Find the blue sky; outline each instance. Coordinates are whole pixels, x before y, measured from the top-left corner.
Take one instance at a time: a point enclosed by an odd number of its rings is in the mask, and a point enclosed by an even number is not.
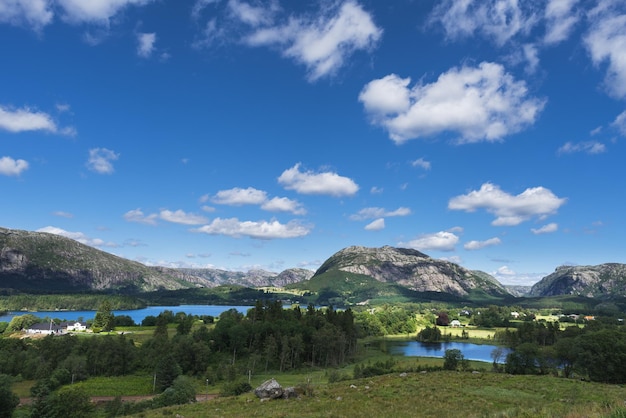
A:
[[[407,247],[495,275],[504,284],[532,284],[562,264],[589,265],[625,261],[624,193],[626,177],[622,169],[626,138],[626,5],[623,1],[523,0],[362,1],[122,0],[0,0],[1,77],[0,102],[0,225],[7,228],[53,232],[148,265],[279,271],[293,267],[314,269],[335,252],[350,245]]]

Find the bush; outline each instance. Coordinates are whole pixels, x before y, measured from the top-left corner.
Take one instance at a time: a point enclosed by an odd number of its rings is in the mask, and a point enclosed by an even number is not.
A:
[[[235,382],[229,382],[223,385],[220,392],[220,396],[238,396],[245,393],[252,391],[252,386],[247,382],[239,382],[233,381]]]

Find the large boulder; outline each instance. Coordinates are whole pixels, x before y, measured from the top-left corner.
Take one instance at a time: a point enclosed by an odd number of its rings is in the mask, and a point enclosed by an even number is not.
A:
[[[276,380],[272,378],[264,382],[256,388],[254,392],[257,397],[261,399],[274,399],[281,398],[284,392],[282,387]]]

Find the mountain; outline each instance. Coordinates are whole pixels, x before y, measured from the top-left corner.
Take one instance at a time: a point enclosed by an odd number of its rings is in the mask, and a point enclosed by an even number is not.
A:
[[[202,287],[216,287],[222,285],[235,285],[254,288],[271,286],[280,287],[297,282],[307,280],[313,275],[313,271],[302,269],[288,269],[278,274],[260,270],[252,270],[248,272],[237,272],[215,269],[181,269],[147,266],[137,262],[125,259],[55,234],[0,228],[0,289],[10,289],[31,292],[70,292],[100,290],[98,291],[145,292],[159,290],[175,290]]]
[[[573,295],[589,297],[626,296],[626,264],[612,263],[608,263],[594,266],[560,266],[551,274],[545,277],[531,287],[529,296],[544,296]]]
[[[295,268],[285,270],[278,274],[259,269],[246,272],[230,271],[218,269],[200,268],[178,268],[176,271],[181,279],[205,287],[214,287],[222,285],[238,285],[252,288],[267,287],[283,287],[287,285],[308,280],[313,276],[314,272],[310,270]]]
[[[306,285],[311,290],[330,293],[337,297],[342,295],[354,300],[365,297],[378,297],[385,293],[403,294],[403,290],[415,293],[433,293],[446,294],[456,297],[466,297],[471,294],[480,294],[493,297],[510,296],[506,289],[495,279],[486,273],[478,271],[471,271],[451,262],[432,258],[416,250],[386,246],[379,248],[352,246],[341,250],[325,261]]]
[[[0,288],[42,292],[101,290],[120,290],[131,292],[164,289],[172,290],[193,287],[193,284],[179,279],[172,269],[156,269],[108,253],[80,243],[74,240],[53,234],[0,228]]]

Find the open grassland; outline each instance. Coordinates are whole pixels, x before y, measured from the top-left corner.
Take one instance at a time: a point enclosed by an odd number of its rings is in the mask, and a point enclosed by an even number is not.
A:
[[[235,397],[220,398],[206,402],[145,412],[135,416],[148,418],[179,415],[186,417],[386,417],[534,417],[594,417],[621,416],[626,398],[626,387],[599,384],[546,376],[512,376],[504,374],[441,371],[424,373],[409,373],[405,376],[394,374],[329,384],[312,384],[312,396],[303,396],[296,400],[277,400],[262,402],[251,393]],[[289,385],[278,379],[283,386]]]

